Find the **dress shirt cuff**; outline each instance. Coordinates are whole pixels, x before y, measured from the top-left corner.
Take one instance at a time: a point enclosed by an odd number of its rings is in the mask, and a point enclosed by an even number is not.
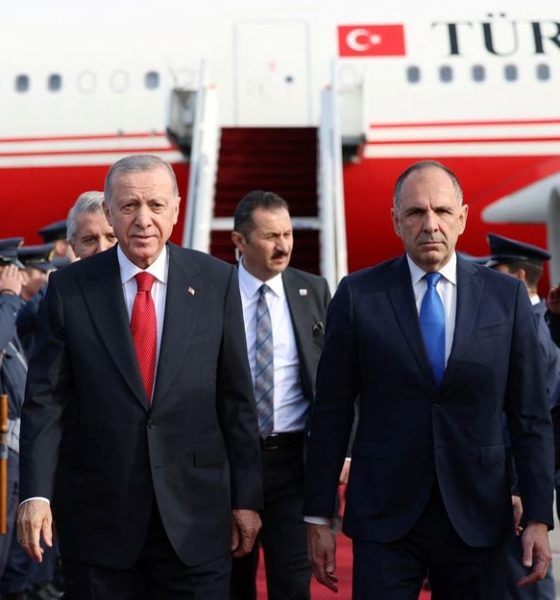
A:
[[[331,521],[330,519],[325,517],[309,516],[304,516],[304,522],[308,523],[309,524],[330,526],[331,525]]]
[[[50,505],[50,500],[44,497],[30,497],[20,502],[19,506],[21,506],[26,503],[33,500],[37,500],[45,502]]]

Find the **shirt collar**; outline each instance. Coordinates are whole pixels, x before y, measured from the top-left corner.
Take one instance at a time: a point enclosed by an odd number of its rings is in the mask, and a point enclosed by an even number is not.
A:
[[[167,284],[168,268],[168,252],[167,245],[165,245],[157,258],[145,271],[151,274],[160,282],[164,284]],[[117,255],[120,269],[121,281],[123,285],[129,281],[137,274],[144,271],[142,269],[130,261],[125,255],[121,248],[117,244]]]
[[[284,295],[284,291],[281,272],[264,282],[254,276],[244,267],[242,258],[239,262],[239,271],[238,276],[240,285],[243,292],[247,298],[250,298],[257,293],[261,285],[265,283],[268,285],[276,296],[281,297]]]
[[[449,260],[439,271],[444,278],[452,284],[456,286],[457,280],[457,257],[455,251],[451,256]],[[414,287],[424,276],[427,273],[415,264],[408,254],[406,256],[411,275],[412,283]]]

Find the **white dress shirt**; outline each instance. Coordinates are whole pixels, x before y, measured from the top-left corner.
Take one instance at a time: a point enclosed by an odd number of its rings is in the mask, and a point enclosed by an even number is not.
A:
[[[290,311],[282,279],[282,274],[280,273],[265,282],[271,290],[266,293],[266,300],[271,318],[274,349],[274,433],[300,431],[304,430],[310,403],[309,399],[305,398],[301,384],[299,358]],[[238,275],[243,311],[249,361],[254,385],[256,360],[256,309],[259,296],[259,289],[263,283],[246,270],[241,260]]]

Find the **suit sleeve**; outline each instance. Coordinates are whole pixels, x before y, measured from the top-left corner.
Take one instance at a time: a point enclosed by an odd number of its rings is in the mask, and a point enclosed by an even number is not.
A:
[[[34,351],[30,361],[26,389],[26,396],[23,404],[20,443],[20,500],[37,496],[52,499],[55,471],[58,460],[58,453],[62,432],[62,420],[71,385],[69,363],[66,350],[62,309],[62,301],[57,285],[57,277],[54,273],[50,279],[47,293],[41,305],[37,327]]]
[[[242,309],[236,270],[232,267],[224,308],[224,329],[217,375],[217,398],[219,418],[227,449],[231,474],[232,508],[262,509],[262,487],[258,429],[251,376],[247,355]]]
[[[319,364],[317,378],[317,393],[311,423],[306,467],[304,515],[329,517],[335,514],[335,502],[340,470],[344,461],[353,421],[354,403],[359,383],[359,369],[354,337],[352,296],[348,279],[343,279],[329,307],[323,352]]]
[[[536,521],[545,523],[552,527],[553,486],[553,444],[551,420],[543,373],[535,324],[526,291],[518,284],[509,368],[506,402],[506,412],[517,474],[519,489],[524,509],[524,518],[528,521]]]

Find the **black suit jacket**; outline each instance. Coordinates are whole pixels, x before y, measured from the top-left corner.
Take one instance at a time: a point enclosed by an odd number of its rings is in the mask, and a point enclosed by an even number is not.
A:
[[[552,432],[535,327],[526,290],[519,281],[458,258],[456,327],[452,349],[441,386],[436,385],[424,347],[406,257],[402,257],[344,278],[329,308],[324,350],[319,367],[315,414],[311,429],[304,514],[332,516],[338,478],[352,424],[354,398],[359,394],[360,417],[356,437],[346,501],[344,529],[353,538],[387,543],[406,534],[422,513],[436,480],[453,526],[468,545],[490,547],[510,534],[512,525],[511,476],[503,434],[503,413],[507,416],[526,519],[552,524]]]
[[[313,401],[315,394],[315,386],[316,374],[323,343],[325,328],[327,308],[331,298],[327,281],[321,277],[288,267],[282,274],[282,279],[290,311],[299,359],[301,382],[305,397]]]
[[[35,352],[30,365],[21,436],[21,498],[43,496],[51,499],[63,553],[67,558],[118,568],[130,567],[137,559],[145,538],[153,502],[157,502],[168,537],[180,558],[187,564],[199,564],[229,552],[232,507],[259,509],[262,501],[257,430],[236,271],[231,266],[201,253],[170,245],[168,281],[164,325],[152,405],[147,407],[130,331],[115,248],[52,274],[38,324]]]

